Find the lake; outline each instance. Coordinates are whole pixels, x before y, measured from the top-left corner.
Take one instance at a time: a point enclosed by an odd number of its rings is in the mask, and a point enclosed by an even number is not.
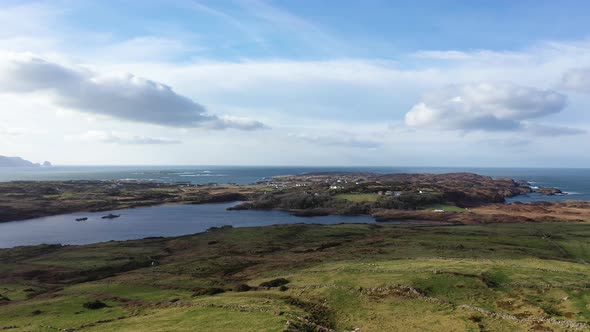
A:
[[[221,203],[219,204],[184,205],[164,205],[123,210],[88,213],[75,213],[4,223],[0,223],[0,248],[6,248],[24,245],[52,244],[56,243],[77,245],[116,240],[125,240],[159,236],[177,236],[202,232],[212,227],[231,225],[235,227],[265,226],[276,224],[310,223],[325,224],[352,223],[375,223],[374,219],[368,216],[335,216],[297,217],[287,212],[281,211],[257,211],[253,210],[229,211],[225,209],[238,203]],[[104,219],[100,218],[110,213],[122,215],[115,219]],[[87,221],[76,222],[75,218],[88,217]]]

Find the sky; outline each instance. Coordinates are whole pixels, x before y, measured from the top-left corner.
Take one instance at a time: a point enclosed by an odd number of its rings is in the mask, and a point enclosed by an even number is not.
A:
[[[589,1],[498,0],[494,1],[450,1],[220,0],[103,1],[75,0],[30,1],[2,0],[0,10],[0,155],[17,156],[36,162],[47,160],[60,165],[258,165],[590,167],[590,24],[587,19]]]

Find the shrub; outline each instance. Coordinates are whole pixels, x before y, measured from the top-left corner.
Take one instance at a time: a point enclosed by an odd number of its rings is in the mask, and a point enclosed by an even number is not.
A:
[[[268,288],[277,287],[285,285],[289,283],[289,280],[288,280],[284,278],[279,278],[264,282],[260,284],[260,287],[266,287]]]
[[[342,245],[342,243],[340,242],[335,241],[331,242],[323,243],[319,246],[318,251],[319,251],[330,248],[336,247]]]
[[[225,290],[221,288],[217,288],[216,287],[212,288],[208,288],[194,289],[193,297],[207,295],[214,295],[222,293],[226,292],[225,291]]]
[[[93,310],[100,309],[106,307],[107,307],[107,305],[99,300],[94,300],[96,301],[92,301],[84,303],[83,306],[85,308]]]
[[[380,199],[376,204],[376,207],[379,208],[390,209],[394,209],[401,210],[410,208],[410,204],[407,203],[400,200],[396,198],[390,197]]]
[[[239,284],[235,286],[233,290],[236,292],[246,292],[251,290],[252,288],[252,287],[246,284]]]

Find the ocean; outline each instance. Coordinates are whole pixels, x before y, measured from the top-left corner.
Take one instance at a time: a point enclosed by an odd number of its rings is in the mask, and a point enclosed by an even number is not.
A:
[[[29,180],[41,181],[53,180],[133,180],[171,182],[189,182],[193,184],[203,184],[212,183],[225,184],[229,183],[244,184],[249,184],[264,180],[277,175],[302,174],[312,172],[339,171],[351,171],[385,173],[432,173],[471,172],[496,178],[511,178],[517,180],[525,180],[531,182],[534,186],[557,187],[569,194],[561,196],[542,196],[538,195],[520,196],[509,201],[527,202],[541,200],[550,201],[573,200],[590,200],[590,169],[556,168],[484,168],[462,167],[296,167],[264,166],[54,166],[35,168],[0,168],[0,181]]]

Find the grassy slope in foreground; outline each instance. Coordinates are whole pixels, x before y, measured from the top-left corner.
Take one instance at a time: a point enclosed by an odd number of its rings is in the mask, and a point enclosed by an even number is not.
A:
[[[437,227],[349,224],[327,226],[315,225],[286,225],[256,228],[225,228],[189,236],[103,243],[83,246],[38,246],[0,250],[0,292],[6,299],[0,301],[0,327],[15,331],[47,331],[53,328],[84,331],[193,331],[197,329],[205,331],[349,331],[359,327],[363,331],[464,331],[587,330],[590,319],[590,259],[590,224],[507,224]],[[261,283],[279,278],[288,279],[286,287],[260,287]],[[84,308],[82,304],[95,300],[103,301],[108,307],[93,310]]]

